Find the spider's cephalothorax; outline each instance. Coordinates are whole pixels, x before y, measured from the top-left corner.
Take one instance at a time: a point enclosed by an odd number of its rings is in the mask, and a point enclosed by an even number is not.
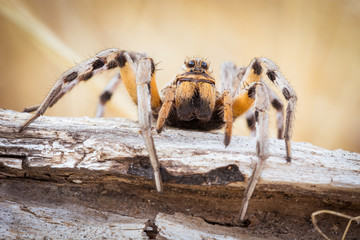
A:
[[[242,115],[246,117],[249,128],[256,134],[256,154],[259,160],[247,185],[240,212],[240,221],[244,220],[247,207],[265,160],[268,156],[268,110],[271,105],[277,110],[277,120],[278,138],[285,138],[286,159],[289,163],[291,159],[290,142],[297,98],[296,94],[284,77],[275,63],[267,58],[254,58],[247,67],[238,67],[232,62],[224,63],[221,68],[220,91],[216,91],[214,78],[208,62],[202,58],[195,58],[187,59],[174,78],[162,91],[160,97],[155,80],[156,69],[153,60],[142,53],[123,51],[116,49],[107,49],[97,54],[96,57],[83,62],[64,73],[58,80],[40,106],[25,109],[25,111],[36,111],[36,113],[21,126],[19,132],[23,131],[28,125],[45,112],[47,108],[52,106],[66,93],[81,81],[86,81],[95,75],[109,69],[118,68],[118,71],[108,84],[101,96],[96,115],[99,117],[103,115],[106,102],[110,99],[115,89],[122,80],[131,98],[138,106],[139,125],[147,147],[154,172],[156,187],[158,191],[162,191],[162,181],[160,173],[160,168],[151,131],[151,115],[157,119],[156,129],[159,133],[165,125],[190,129],[207,130],[218,129],[225,125],[225,147],[230,143],[233,120]],[[285,121],[283,104],[280,99],[267,85],[263,80],[265,78],[275,84],[288,102]]]
[[[216,97],[215,80],[212,76],[208,64],[205,60],[198,59],[194,58],[189,60],[184,63],[183,72],[179,73],[176,78],[175,104],[177,115],[180,120],[189,121],[195,119],[203,121],[209,121],[214,109]]]
[[[181,128],[203,130],[209,130],[221,128],[224,124],[222,115],[223,113],[219,98],[219,95],[215,87],[215,80],[213,76],[212,71],[209,67],[209,63],[204,59],[195,58],[186,60],[172,83],[175,89],[174,102],[166,121],[166,125]]]

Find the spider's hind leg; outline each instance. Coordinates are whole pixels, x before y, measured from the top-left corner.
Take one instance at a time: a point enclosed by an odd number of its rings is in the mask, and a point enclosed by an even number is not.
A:
[[[275,84],[281,91],[288,103],[286,108],[286,112],[285,125],[284,134],[286,153],[286,158],[287,162],[290,162],[292,157],[291,150],[290,142],[292,135],[293,124],[295,116],[295,109],[297,101],[297,96],[295,92],[289,83],[285,78],[275,63],[269,59],[265,58],[260,58],[260,61],[266,70],[266,74],[269,80]]]
[[[30,124],[45,112],[49,106],[53,105],[66,93],[81,81],[87,81],[93,76],[105,70],[111,69],[116,67],[120,67],[120,75],[117,75],[115,80],[111,84],[109,91],[106,89],[102,99],[104,103],[108,100],[111,92],[117,85],[120,76],[133,101],[138,104],[139,118],[139,122],[142,132],[150,157],[150,161],[154,171],[156,187],[160,193],[162,190],[162,181],[160,173],[160,165],[157,158],[154,144],[151,132],[151,123],[152,111],[158,111],[162,105],[155,81],[155,66],[152,58],[146,58],[146,55],[134,52],[127,52],[116,49],[107,49],[97,54],[95,58],[90,59],[81,63],[62,74],[39,107],[34,107],[26,110],[36,110],[36,113],[32,116],[20,127],[19,132],[21,132]]]
[[[103,117],[105,111],[105,107],[106,103],[110,100],[114,92],[117,88],[118,87],[120,82],[121,82],[121,77],[119,71],[108,83],[100,96],[99,101],[96,112],[96,117]]]
[[[230,88],[234,101],[233,105],[234,113],[234,119],[248,111],[252,104],[251,99],[241,92],[245,89],[248,89],[252,83],[262,81],[262,76],[265,76],[279,88],[288,103],[286,109],[285,126],[283,129],[283,105],[278,97],[272,93],[274,91],[268,91],[272,106],[277,110],[277,118],[278,138],[283,137],[285,140],[286,156],[286,161],[290,162],[292,157],[290,143],[291,138],[297,100],[296,93],[280,71],[278,66],[271,60],[266,58],[254,58],[246,69],[242,67],[237,67],[234,63],[230,62],[224,63],[221,68],[221,89]]]
[[[162,192],[162,180],[160,170],[160,164],[156,152],[154,142],[151,131],[152,114],[151,105],[151,92],[150,88],[154,72],[152,69],[152,59],[144,58],[140,60],[136,76],[137,91],[138,111],[138,119],[142,134],[150,156],[150,160],[154,173],[156,188],[158,192]]]
[[[138,108],[138,120],[143,138],[150,157],[150,162],[153,168],[156,187],[158,192],[162,192],[163,188],[160,170],[160,164],[156,152],[153,137],[151,131],[152,114],[158,112],[162,104],[155,81],[155,65],[152,59],[142,55],[131,52],[121,52],[114,58],[120,68],[120,76],[133,102],[137,104]]]
[[[279,139],[283,139],[284,125],[284,109],[283,104],[281,100],[277,95],[267,84],[263,83],[266,87],[268,92],[271,104],[271,105],[276,111],[276,117],[277,137]],[[256,135],[255,113],[255,112],[255,110],[253,107],[243,114],[246,119],[248,128],[249,128],[251,132],[251,136],[255,137]]]
[[[146,59],[150,64],[150,69],[151,75],[149,85],[149,93],[151,96],[150,100],[151,102],[151,109],[156,112],[160,110],[161,104],[161,99],[158,91],[156,82],[155,77],[155,65],[152,59],[143,54],[137,54],[133,52],[128,52],[122,51],[115,58],[119,67],[120,67],[120,72],[121,78],[131,98],[136,105],[138,101],[137,83],[136,78],[139,73],[138,69],[140,66],[140,62]]]

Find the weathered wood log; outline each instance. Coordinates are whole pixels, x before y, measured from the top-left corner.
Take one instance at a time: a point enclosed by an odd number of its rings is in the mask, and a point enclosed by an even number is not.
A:
[[[167,128],[162,134],[153,133],[164,181],[164,194],[157,194],[152,178],[153,174],[145,145],[136,122],[125,119],[111,119],[48,117],[40,117],[22,133],[18,133],[18,128],[31,115],[7,110],[0,110],[0,191],[3,201],[14,202],[20,205],[30,202],[39,207],[55,202],[57,205],[76,204],[98,210],[154,221],[159,212],[171,213],[180,212],[202,218],[209,224],[236,225],[238,213],[244,188],[256,161],[255,150],[255,140],[248,137],[234,136],[230,145],[226,149],[222,143],[223,135],[219,133],[208,133]],[[320,148],[307,143],[292,143],[293,157],[291,164],[286,163],[284,143],[280,140],[270,139],[270,154],[250,204],[249,215],[257,225],[268,224],[266,220],[258,215],[267,212],[276,213],[275,216],[285,220],[281,228],[289,222],[286,216],[309,219],[311,212],[326,207],[335,210],[342,210],[352,213],[360,211],[360,154],[339,150],[332,151]]]
[[[56,170],[63,169],[74,172],[85,169],[92,171],[102,170],[123,175],[137,175],[143,177],[152,178],[151,170],[148,166],[147,152],[136,122],[125,119],[66,118],[52,117],[42,117],[34,123],[23,133],[17,133],[19,127],[29,114],[0,110],[0,159],[3,166],[20,170],[45,167]],[[248,137],[234,136],[229,147],[225,148],[222,143],[222,134],[188,131],[173,129],[167,129],[160,136],[154,132],[155,142],[160,161],[167,173],[163,174],[166,182],[176,182],[195,185],[214,184],[237,186],[243,186],[242,182],[251,174],[254,163],[256,161],[254,140]],[[261,177],[260,185],[276,186],[278,190],[282,188],[286,189],[290,186],[317,192],[327,191],[330,195],[334,190],[340,190],[348,192],[349,196],[360,193],[360,154],[339,150],[331,151],[316,147],[308,143],[292,143],[293,159],[291,164],[286,164],[283,140],[270,139],[270,156]]]
[[[146,224],[149,220],[122,216],[106,212],[100,212],[93,209],[76,206],[56,207],[52,206],[48,207],[32,205],[25,205],[10,201],[0,201],[1,222],[0,235],[1,239],[85,239],[98,239],[100,235],[102,239],[141,239],[145,237]]]
[[[246,232],[246,229],[236,228],[231,228],[223,226],[216,226],[206,223],[203,219],[191,217],[178,213],[171,215],[160,213],[156,216],[155,223],[158,228],[159,234],[158,236],[167,239],[179,239],[179,233],[181,233],[181,239],[223,239],[234,240],[238,239],[247,240],[254,240],[260,238],[252,236]]]
[[[49,207],[29,205],[19,205],[18,203],[10,201],[0,201],[1,222],[0,235],[2,239],[100,239],[141,239],[147,239],[152,236],[147,236],[146,232],[154,231],[153,227],[148,225],[148,220],[128,217],[84,207],[75,206]],[[203,219],[191,217],[178,213],[171,215],[163,213],[159,213],[156,217],[155,222],[158,234],[157,239],[239,239],[260,239],[247,234],[246,229],[234,228],[230,228],[223,226],[216,226],[206,223]]]

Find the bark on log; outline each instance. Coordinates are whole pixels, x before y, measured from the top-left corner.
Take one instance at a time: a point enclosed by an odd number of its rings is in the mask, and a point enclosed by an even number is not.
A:
[[[208,133],[166,128],[162,134],[153,133],[164,181],[164,194],[157,194],[152,179],[152,171],[145,146],[136,122],[125,119],[100,119],[88,118],[40,117],[22,133],[18,133],[19,126],[31,115],[7,110],[0,110],[0,170],[2,214],[8,211],[6,205],[15,202],[20,206],[10,208],[14,215],[21,210],[21,206],[31,200],[38,208],[45,207],[36,203],[40,202],[59,201],[58,191],[63,191],[71,203],[104,211],[109,211],[123,215],[135,215],[142,224],[144,219],[154,219],[158,212],[181,212],[200,217],[210,223],[231,224],[236,222],[244,187],[256,161],[255,150],[255,140],[249,137],[233,136],[231,143],[226,149],[222,142],[224,136],[220,133]],[[346,203],[350,211],[358,211],[360,207],[360,154],[339,150],[332,151],[320,148],[307,143],[292,143],[293,158],[291,164],[286,163],[284,142],[270,138],[270,156],[266,161],[266,165],[254,194],[254,200],[250,201],[249,215],[261,211],[275,211],[280,215],[293,215],[309,216],[310,211],[317,210],[324,205],[323,198],[329,206],[339,209]],[[128,209],[134,205],[141,209],[140,213],[130,214]],[[37,197],[28,194],[34,188],[39,192]],[[141,200],[139,204],[128,203],[129,199]],[[114,199],[118,199],[124,205],[120,206]],[[46,201],[40,198],[48,193]],[[107,200],[100,203],[99,196]],[[285,204],[293,204],[288,209]],[[49,194],[51,187],[56,189]],[[69,211],[65,205],[64,212]],[[285,206],[280,209],[278,204]],[[36,209],[45,212],[49,210]]]

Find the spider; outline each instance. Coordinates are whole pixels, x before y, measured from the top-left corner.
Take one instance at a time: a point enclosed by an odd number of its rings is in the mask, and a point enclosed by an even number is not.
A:
[[[163,189],[160,168],[151,131],[151,117],[157,118],[156,129],[159,134],[165,125],[174,127],[207,131],[225,127],[224,142],[225,146],[229,145],[232,135],[232,125],[235,118],[245,115],[248,124],[256,138],[256,153],[258,162],[246,187],[240,213],[239,220],[243,223],[249,202],[261,172],[264,162],[268,156],[268,112],[271,105],[277,110],[277,120],[278,138],[285,138],[286,161],[291,162],[291,153],[290,142],[297,98],[295,92],[284,77],[275,63],[267,58],[254,58],[247,67],[237,67],[233,62],[224,62],[221,67],[221,86],[218,92],[215,86],[215,79],[209,63],[205,58],[187,58],[176,75],[159,94],[155,79],[156,68],[153,59],[149,58],[146,54],[116,49],[108,49],[98,53],[94,58],[84,61],[62,74],[41,104],[41,105],[24,109],[25,112],[37,111],[20,127],[19,133],[45,112],[47,108],[52,106],[65,94],[81,81],[86,81],[95,75],[110,69],[118,68],[116,75],[112,78],[101,95],[96,114],[100,118],[104,112],[106,102],[109,101],[114,91],[120,82],[123,82],[133,102],[138,105],[138,115],[140,128],[150,157],[150,161],[153,169],[156,188],[160,193]],[[286,109],[285,128],[284,127],[284,113],[282,101],[267,85],[262,79],[268,79],[280,89],[288,104]]]

